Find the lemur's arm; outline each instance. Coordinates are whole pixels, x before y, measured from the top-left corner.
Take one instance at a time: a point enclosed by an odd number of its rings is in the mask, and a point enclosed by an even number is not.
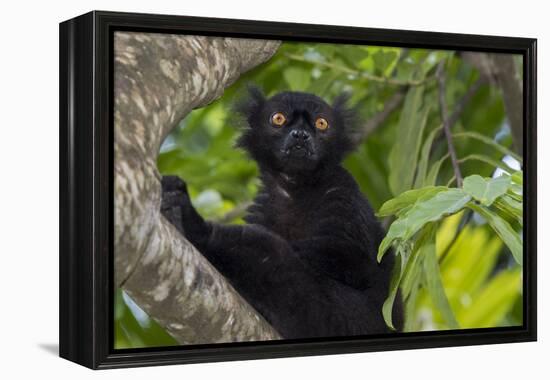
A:
[[[302,297],[304,302],[318,285],[319,275],[308,266],[285,240],[276,234],[258,225],[223,225],[206,221],[199,215],[190,202],[185,183],[180,178],[173,176],[166,176],[162,178],[163,196],[161,210],[164,216],[228,279],[242,296],[257,307],[261,313],[268,318],[277,316],[272,314],[274,310],[278,310],[280,315],[286,315],[281,311],[292,313],[292,305],[288,304],[289,299],[299,303]],[[280,298],[271,296],[274,294],[281,294]]]

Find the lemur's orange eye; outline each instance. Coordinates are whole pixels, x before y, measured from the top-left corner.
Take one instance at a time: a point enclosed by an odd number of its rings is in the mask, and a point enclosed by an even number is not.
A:
[[[322,131],[326,130],[329,126],[328,121],[325,119],[321,117],[320,117],[316,119],[315,123],[315,127],[318,129]]]
[[[275,126],[280,127],[284,125],[286,121],[286,118],[283,113],[279,112],[275,112],[271,117],[271,123]]]

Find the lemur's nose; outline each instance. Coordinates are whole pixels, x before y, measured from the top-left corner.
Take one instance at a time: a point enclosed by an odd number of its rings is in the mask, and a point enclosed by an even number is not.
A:
[[[292,130],[291,133],[291,135],[294,139],[304,141],[308,140],[310,137],[310,133],[304,130]]]

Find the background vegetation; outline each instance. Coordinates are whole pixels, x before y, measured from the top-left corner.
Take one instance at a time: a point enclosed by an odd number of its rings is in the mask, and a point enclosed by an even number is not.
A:
[[[310,91],[330,101],[344,91],[349,92],[363,122],[357,136],[361,141],[358,150],[346,159],[345,166],[353,175],[381,218],[389,232],[378,254],[384,255],[384,247],[392,245],[398,256],[392,287],[386,306],[390,306],[396,291],[400,289],[406,301],[406,331],[509,326],[522,324],[522,191],[521,156],[512,149],[512,135],[500,89],[457,52],[387,47],[292,43],[286,42],[270,61],[243,76],[218,100],[207,107],[193,111],[165,141],[158,159],[161,174],[177,174],[186,180],[194,204],[204,217],[228,223],[240,223],[245,209],[257,191],[257,166],[244,153],[232,147],[237,135],[232,107],[250,83],[260,86],[268,96],[283,90]],[[115,316],[115,348],[121,348],[178,344],[119,290],[116,295]],[[521,75],[521,57],[516,58],[517,76]],[[453,166],[453,152],[459,171]],[[454,148],[449,150],[448,136]]]

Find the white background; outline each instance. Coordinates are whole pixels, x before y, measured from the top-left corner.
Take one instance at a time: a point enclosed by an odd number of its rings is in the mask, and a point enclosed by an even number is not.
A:
[[[298,377],[332,379],[347,376],[356,378],[487,379],[550,378],[550,351],[548,321],[549,282],[545,277],[550,275],[546,253],[550,247],[548,225],[549,201],[548,169],[550,150],[545,152],[543,144],[550,141],[547,130],[550,82],[550,26],[549,11],[544,9],[545,0],[487,1],[452,1],[390,0],[362,1],[340,0],[334,2],[285,0],[259,1],[252,7],[245,1],[177,0],[74,1],[67,2],[7,0],[1,5],[0,90],[2,95],[0,111],[0,218],[2,225],[0,236],[0,377],[4,379],[31,378],[72,378],[163,379],[169,377],[207,379],[293,379]],[[539,249],[539,343],[531,343],[345,355],[102,371],[94,372],[56,357],[58,335],[58,22],[94,9],[205,16],[418,30],[535,37],[539,39],[538,82]]]

